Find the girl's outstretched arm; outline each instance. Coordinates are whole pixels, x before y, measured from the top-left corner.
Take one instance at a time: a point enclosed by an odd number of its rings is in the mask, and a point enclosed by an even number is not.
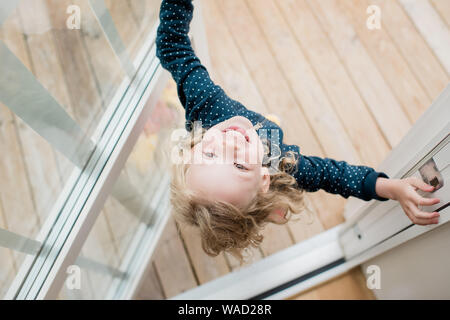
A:
[[[310,156],[300,155],[295,172],[293,174],[301,188],[307,191],[312,192],[322,189],[327,192],[340,195],[346,198],[353,196],[368,201],[374,199],[382,201],[387,201],[388,199],[377,194],[376,189],[376,182],[379,177],[390,179],[386,173],[376,171],[371,167],[359,165],[352,165],[344,161],[339,161],[329,158],[322,158],[315,156]]]
[[[160,11],[160,24],[157,31],[157,37],[156,41],[157,49],[157,56],[160,60],[163,67],[169,71],[177,84],[177,88],[179,99],[186,111],[186,120],[191,121],[195,121],[200,120],[205,122],[205,126],[211,126],[221,120],[220,118],[228,118],[234,114],[242,113],[243,106],[239,103],[229,98],[221,87],[213,83],[206,69],[194,52],[188,35],[190,23],[193,17],[193,12],[194,8],[191,0],[163,0]]]
[[[373,168],[365,166],[351,165],[344,161],[338,161],[328,158],[321,158],[313,156],[301,156],[298,165],[297,170],[294,175],[300,187],[308,191],[315,191],[322,189],[330,193],[339,194],[346,198],[353,196],[367,201],[374,199],[381,201],[386,201],[390,199],[399,201],[405,213],[413,223],[421,225],[437,224],[439,221],[439,213],[435,211],[431,212],[427,212],[420,209],[420,206],[430,206],[439,203],[441,199],[435,198],[427,198],[420,195],[416,192],[417,188],[427,192],[432,192],[434,187],[427,184],[417,177],[410,177],[402,179],[391,179],[383,172],[377,172]]]

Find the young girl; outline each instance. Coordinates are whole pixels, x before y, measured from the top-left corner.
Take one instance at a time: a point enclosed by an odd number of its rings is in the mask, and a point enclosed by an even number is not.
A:
[[[432,191],[433,187],[416,178],[390,179],[386,174],[365,166],[350,165],[344,161],[301,155],[297,145],[288,145],[283,142],[283,132],[277,124],[228,97],[221,87],[214,84],[207,71],[193,51],[188,34],[193,12],[192,0],[163,0],[160,13],[160,23],[157,35],[157,55],[163,67],[171,73],[177,84],[178,95],[186,113],[186,129],[190,134],[186,144],[179,147],[185,161],[176,164],[171,189],[171,200],[175,216],[179,221],[198,227],[200,231],[204,251],[213,257],[224,250],[241,257],[241,251],[250,245],[257,246],[262,241],[261,228],[268,222],[281,224],[287,222],[289,214],[304,211],[303,198],[304,191],[312,192],[322,189],[329,193],[338,194],[345,198],[352,196],[368,201],[372,199],[383,201],[390,199],[398,200],[413,223],[424,225],[438,222],[439,214],[420,211],[417,205],[434,205],[440,200],[421,197],[415,190]]]

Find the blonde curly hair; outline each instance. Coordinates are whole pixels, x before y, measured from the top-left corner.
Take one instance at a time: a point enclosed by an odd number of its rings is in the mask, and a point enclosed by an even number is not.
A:
[[[171,201],[174,218],[181,227],[188,226],[195,226],[200,232],[202,248],[209,256],[216,256],[222,252],[230,253],[243,263],[243,253],[249,246],[258,247],[263,239],[261,231],[268,222],[269,214],[276,209],[282,208],[288,213],[284,224],[291,218],[291,214],[306,212],[312,217],[313,213],[305,203],[304,190],[299,188],[295,179],[290,173],[295,167],[296,160],[294,152],[288,152],[279,162],[279,171],[270,175],[270,184],[268,192],[259,192],[245,209],[241,209],[229,203],[218,201],[212,201],[203,199],[190,190],[186,184],[186,172],[189,165],[183,162],[174,165],[172,170],[171,193]],[[201,141],[206,129],[199,130],[193,130],[180,140],[176,146],[180,156],[186,155],[195,145]]]

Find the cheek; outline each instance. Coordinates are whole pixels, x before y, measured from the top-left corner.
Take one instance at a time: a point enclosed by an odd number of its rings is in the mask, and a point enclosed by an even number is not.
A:
[[[255,159],[256,163],[256,164],[260,164],[263,162],[264,156],[264,150],[263,146],[261,142],[258,142],[258,144],[252,145],[249,150],[251,152],[249,152],[251,157],[249,158],[254,159]]]
[[[230,193],[223,197],[224,199],[225,200],[239,207],[246,207],[250,202],[256,195],[256,193],[253,189],[243,188],[237,188],[235,187],[231,189],[233,190],[228,190]]]

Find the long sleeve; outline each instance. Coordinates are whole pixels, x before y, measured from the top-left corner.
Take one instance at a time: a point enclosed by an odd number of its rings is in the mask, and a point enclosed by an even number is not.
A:
[[[188,35],[190,23],[193,17],[193,12],[194,8],[191,0],[163,0],[160,12],[160,24],[157,31],[157,38],[156,43],[157,49],[156,53],[163,67],[170,72],[177,85],[177,90],[180,101],[186,111],[186,121],[204,121],[206,126],[211,125],[215,122],[219,122],[221,117],[229,117],[232,113],[238,103],[227,96],[221,87],[214,84],[209,75],[208,72],[194,52]]]
[[[300,187],[307,191],[312,192],[322,189],[329,193],[338,194],[346,198],[353,196],[366,201],[374,199],[381,201],[386,201],[390,199],[381,197],[376,194],[375,187],[376,181],[378,177],[390,178],[385,172],[379,172],[370,167],[359,165],[351,165],[344,161],[339,161],[328,158],[322,158],[315,156],[308,156],[300,155],[296,170],[293,175],[296,179]]]

